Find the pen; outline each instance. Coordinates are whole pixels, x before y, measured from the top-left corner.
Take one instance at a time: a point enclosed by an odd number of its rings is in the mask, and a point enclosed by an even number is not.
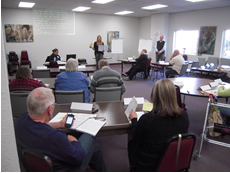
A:
[[[187,89],[187,93],[190,94],[190,93]]]

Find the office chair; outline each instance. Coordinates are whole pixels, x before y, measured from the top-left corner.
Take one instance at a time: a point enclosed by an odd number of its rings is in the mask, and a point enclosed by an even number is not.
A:
[[[198,57],[199,65],[198,64],[199,67],[207,65],[206,64],[206,60],[207,59],[203,58]]]
[[[14,117],[18,117],[22,114],[26,112],[27,112],[27,97],[29,93],[30,92],[23,92],[19,93],[15,92],[10,92],[10,97],[11,103],[12,113]]]
[[[66,103],[79,102],[84,103],[85,101],[85,95],[84,90],[72,91],[65,91],[55,90],[54,93],[56,99],[56,103],[61,104]]]
[[[228,58],[220,58],[220,65],[226,65],[230,66],[230,59]]]
[[[121,99],[121,90],[122,92],[121,86],[117,87],[110,87],[104,88],[96,87],[95,94],[95,102],[100,102],[115,101],[120,101]]]
[[[193,62],[190,69],[187,69],[186,71],[188,75],[191,74],[195,74],[196,72],[191,70],[193,69],[192,68],[196,67],[197,68],[199,64],[199,61],[193,61]]]
[[[31,62],[28,57],[28,54],[26,50],[22,50],[21,53],[21,65],[29,65],[30,69],[31,67]]]
[[[9,58],[9,62],[12,63],[13,66],[17,66],[19,68],[18,56],[14,51],[10,51],[8,56]]]
[[[50,69],[32,69],[32,72],[33,78],[50,78],[51,77],[50,74]]]
[[[171,74],[170,73],[169,78],[172,77],[179,77],[187,75],[186,74],[187,69],[189,64],[182,64],[182,66],[181,71],[179,75]]]
[[[187,55],[183,55],[184,60],[187,61],[188,58]]]
[[[187,134],[179,134],[172,137],[166,142],[165,148],[163,152],[157,167],[156,170],[158,172],[168,172],[181,171],[183,170],[188,171],[190,168],[190,164],[193,153],[194,148],[196,140],[196,136],[194,134],[190,133],[185,133]]]
[[[164,77],[164,75],[165,67],[160,66],[156,65],[150,65],[152,70],[151,77],[153,73],[155,74],[156,72],[158,76],[158,70],[160,72],[162,77]],[[164,63],[166,59],[166,58],[165,56],[163,59]]]
[[[22,151],[22,157],[24,161],[25,165],[25,168],[27,172],[53,172],[53,164],[50,158],[42,153],[34,150],[32,149],[27,148],[23,150]]]
[[[219,65],[219,57],[208,57],[206,63],[209,64],[214,63],[216,67],[217,66]]]

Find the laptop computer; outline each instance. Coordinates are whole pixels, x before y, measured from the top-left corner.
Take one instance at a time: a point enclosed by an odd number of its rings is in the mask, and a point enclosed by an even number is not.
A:
[[[76,59],[76,54],[70,54],[66,55],[66,61],[68,61],[68,59],[72,58]]]

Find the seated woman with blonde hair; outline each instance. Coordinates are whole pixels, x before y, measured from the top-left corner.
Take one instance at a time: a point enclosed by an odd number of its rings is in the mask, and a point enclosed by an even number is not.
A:
[[[153,108],[151,112],[145,114],[140,117],[139,121],[137,121],[137,114],[132,110],[130,117],[133,126],[132,129],[132,138],[128,145],[129,156],[130,166],[133,171],[137,171],[141,172],[148,171],[156,171],[156,167],[158,163],[167,140],[171,137],[178,134],[187,133],[189,125],[189,119],[187,113],[178,106],[175,86],[174,86],[173,82],[168,79],[162,79],[157,81],[153,87],[151,96],[151,100],[153,104]]]

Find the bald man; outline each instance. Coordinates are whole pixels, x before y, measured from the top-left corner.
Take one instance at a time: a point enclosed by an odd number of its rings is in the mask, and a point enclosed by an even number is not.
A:
[[[166,78],[168,78],[170,74],[173,75],[179,75],[181,71],[182,66],[185,62],[183,57],[180,54],[179,50],[174,50],[174,52],[169,61],[169,64],[172,65],[172,69],[166,71]]]

